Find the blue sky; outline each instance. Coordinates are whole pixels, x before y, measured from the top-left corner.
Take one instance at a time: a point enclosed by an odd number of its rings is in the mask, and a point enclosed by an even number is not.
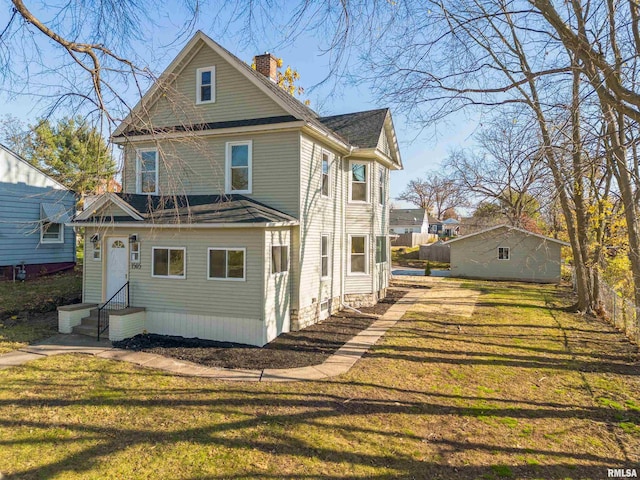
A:
[[[345,83],[332,90],[331,82],[317,86],[330,72],[330,58],[321,52],[322,44],[312,35],[306,33],[298,36],[295,40],[283,43],[277,30],[270,38],[264,35],[257,36],[251,43],[245,41],[236,25],[227,26],[224,30],[219,26],[226,23],[219,20],[214,26],[210,17],[202,15],[196,26],[245,61],[250,62],[254,55],[268,51],[283,59],[285,66],[290,65],[300,72],[300,85],[308,89],[305,95],[311,102],[311,107],[325,115],[372,109],[388,106],[374,97],[366,84],[356,86]],[[440,125],[437,130],[431,129],[424,131],[399,114],[395,114],[394,120],[405,170],[392,173],[391,178],[391,195],[394,199],[403,189],[408,181],[422,175],[427,171],[438,168],[438,164],[447,156],[450,149],[469,145],[476,124],[459,115]],[[175,42],[185,15],[175,14],[181,10],[168,6],[167,11],[175,12],[170,16],[161,16],[156,19],[153,28],[148,28],[144,41],[135,45],[140,58],[148,59],[150,68],[159,75],[189,38],[183,36],[179,42]],[[28,95],[19,95],[9,99],[4,92],[0,92],[0,116],[11,114],[26,122],[30,122],[43,113],[39,99]],[[44,53],[43,58],[54,60],[59,53],[53,51]],[[30,87],[31,92],[36,91],[38,87]],[[400,206],[408,206],[400,202],[394,202]],[[61,116],[71,112],[59,112]]]

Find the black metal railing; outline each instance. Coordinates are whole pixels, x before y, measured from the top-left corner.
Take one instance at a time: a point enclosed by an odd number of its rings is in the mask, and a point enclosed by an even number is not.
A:
[[[129,282],[127,281],[108,301],[98,308],[97,339],[99,342],[101,334],[109,328],[109,318],[108,311],[113,310],[117,310],[129,307]]]

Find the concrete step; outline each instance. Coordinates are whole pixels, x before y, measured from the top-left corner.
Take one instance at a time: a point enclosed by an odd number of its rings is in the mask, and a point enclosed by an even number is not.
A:
[[[81,324],[73,327],[72,331],[76,334],[83,335],[95,338],[97,338],[97,326],[93,325],[85,325]],[[109,333],[108,329],[100,335],[101,339],[108,339]]]

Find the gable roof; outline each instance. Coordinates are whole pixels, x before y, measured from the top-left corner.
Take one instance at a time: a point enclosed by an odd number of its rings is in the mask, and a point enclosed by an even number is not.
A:
[[[322,117],[318,120],[325,126],[338,134],[350,144],[357,147],[366,148],[376,148],[377,146],[387,113],[389,108],[372,110]]]
[[[17,163],[21,165],[22,167],[38,176],[51,187],[57,189],[71,191],[70,189],[53,178],[37,167],[28,162],[28,161],[6,146],[0,143],[0,161],[2,158],[2,151],[4,151],[8,157],[13,159]],[[0,176],[0,182],[4,180]],[[0,167],[2,167],[1,162]]]
[[[365,148],[376,148],[383,128],[394,128],[387,108],[362,112],[324,117],[320,117],[317,113],[269,79],[213,40],[201,31],[197,31],[192,38],[176,57],[114,132],[112,137],[116,138],[131,135],[142,135],[156,132],[131,129],[132,120],[145,104],[147,108],[158,99],[155,95],[163,81],[167,81],[175,71],[179,71],[186,66],[186,60],[194,49],[202,42],[223,58],[287,112],[290,116],[271,117],[264,119],[248,119],[239,121],[237,125],[224,125],[225,122],[217,122],[180,127],[176,126],[158,130],[159,132],[192,130],[199,131],[238,126],[269,124],[276,123],[276,119],[280,122],[302,120],[325,136],[330,136],[346,148],[352,147]],[[389,140],[394,151],[392,158],[401,167],[398,145],[395,136]]]
[[[230,227],[240,225],[284,223],[289,224],[297,224],[297,220],[293,217],[242,195],[191,195],[169,196],[152,196],[144,194],[127,194],[119,193],[104,196],[112,203],[121,207],[125,204],[130,215],[126,216],[100,216],[99,210],[106,206],[108,201],[92,208],[90,212],[85,211],[76,217],[75,223],[84,223],[92,218],[96,218],[101,221],[109,221],[115,223],[129,223],[133,222],[148,223],[159,226],[168,225],[202,224],[203,227],[209,224],[224,224]]]
[[[424,222],[426,218],[426,213],[424,209],[390,209],[389,216],[389,222],[390,226],[396,225],[401,226],[412,225],[421,226]]]
[[[450,244],[456,242],[462,241],[494,230],[501,229],[505,229],[508,231],[514,231],[530,236],[536,237],[549,242],[557,243],[564,246],[570,246],[570,244],[566,242],[556,239],[542,235],[531,232],[527,230],[512,226],[504,224],[495,226],[473,233],[463,236],[458,237],[443,243],[446,244]]]

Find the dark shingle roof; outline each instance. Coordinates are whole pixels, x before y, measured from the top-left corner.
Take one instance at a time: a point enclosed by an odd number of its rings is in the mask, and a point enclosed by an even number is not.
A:
[[[319,119],[321,123],[342,137],[351,145],[363,148],[376,148],[388,110],[387,108],[323,117]]]
[[[298,221],[293,217],[259,202],[250,199],[242,195],[192,195],[170,196],[155,196],[136,194],[126,194],[121,193],[116,194],[144,217],[144,221],[158,224],[219,223],[239,224],[293,222]],[[111,217],[112,222],[132,221],[131,217]]]
[[[391,226],[398,225],[396,226],[415,225],[422,225],[424,221],[425,217],[425,209],[391,209],[389,215],[389,222]]]
[[[153,133],[157,133],[190,132],[249,126],[276,124],[297,121],[296,117],[290,115],[276,116],[251,119],[213,122],[188,125],[181,125],[166,127],[158,127],[152,131],[148,129],[128,130],[120,135],[120,137],[125,136],[147,135]]]

